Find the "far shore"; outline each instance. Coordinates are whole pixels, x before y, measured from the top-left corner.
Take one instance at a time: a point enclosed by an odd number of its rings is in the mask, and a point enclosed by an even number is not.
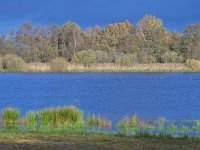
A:
[[[77,64],[68,64],[63,71],[56,71],[59,72],[101,72],[114,72],[118,73],[123,72],[192,72],[192,70],[190,68],[183,64],[174,63],[168,64],[162,64],[156,63],[158,64],[137,64],[130,66],[121,66],[113,64],[99,64],[88,66],[81,65]],[[26,66],[27,70],[23,72],[38,73],[53,72],[49,63],[30,63],[32,64],[27,64]],[[7,71],[2,71],[5,72]]]

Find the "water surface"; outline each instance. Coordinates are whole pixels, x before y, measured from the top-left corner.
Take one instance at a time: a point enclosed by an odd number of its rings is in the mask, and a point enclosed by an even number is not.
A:
[[[124,115],[135,114],[144,119],[155,119],[159,117],[164,117],[170,120],[196,119],[200,118],[200,74],[186,73],[165,73],[161,74],[153,73],[88,73],[50,74],[5,74],[0,74],[0,109],[11,106],[14,107],[19,108],[23,114],[30,110],[38,110],[50,107],[68,105],[74,105],[84,110],[86,115],[88,113],[100,114],[115,121],[113,122],[120,120]]]

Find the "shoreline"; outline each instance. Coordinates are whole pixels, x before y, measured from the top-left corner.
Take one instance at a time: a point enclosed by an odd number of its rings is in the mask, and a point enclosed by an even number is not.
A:
[[[120,136],[108,134],[100,134],[96,133],[84,134],[56,134],[34,133],[13,133],[9,132],[0,135],[0,148],[9,150],[14,149],[49,149],[74,149],[72,150],[86,149],[99,150],[103,149],[118,150],[136,150],[141,149],[145,150],[154,149],[161,149],[166,150],[171,149],[175,150],[190,149],[198,149],[200,144],[199,145],[200,138],[193,138],[187,137],[181,138],[159,137],[151,136],[153,137],[137,136]]]
[[[67,65],[64,70],[60,71],[55,71],[51,70],[50,64],[46,63],[35,63],[31,64],[27,64],[26,67],[27,69],[24,71],[14,72],[10,72],[5,70],[1,72],[0,73],[167,73],[186,72],[197,72],[199,71],[194,71],[192,70],[184,64],[138,64],[130,66],[120,66],[112,64],[98,64],[90,66],[86,66],[75,64],[77,65],[71,64]]]

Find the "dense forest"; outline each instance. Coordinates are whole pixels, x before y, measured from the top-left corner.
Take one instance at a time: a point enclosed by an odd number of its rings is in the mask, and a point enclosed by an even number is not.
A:
[[[73,22],[68,22],[62,26],[54,25],[56,26],[34,26],[28,22],[21,24],[18,30],[9,32],[6,36],[0,36],[0,55],[4,57],[9,54],[19,55],[26,63],[41,62],[49,62],[58,57],[65,58],[68,62],[81,63],[79,64],[89,65],[97,63],[114,63],[120,65],[130,65],[138,63],[140,64],[161,63],[183,63],[190,59],[200,60],[200,24],[191,24],[186,27],[184,33],[174,32],[169,32],[163,25],[162,20],[157,18],[154,16],[147,15],[135,25],[133,25],[127,21],[114,24],[110,24],[103,29],[97,25],[94,27],[89,27],[83,31],[79,25]]]

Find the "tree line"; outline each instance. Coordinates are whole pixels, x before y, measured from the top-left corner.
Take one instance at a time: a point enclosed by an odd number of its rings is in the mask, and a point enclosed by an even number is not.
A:
[[[121,65],[129,65],[137,63],[183,63],[190,59],[200,60],[200,24],[190,24],[185,28],[184,33],[174,32],[169,32],[163,25],[162,20],[154,16],[147,15],[135,25],[133,25],[127,21],[114,24],[110,24],[104,28],[97,25],[93,27],[88,27],[84,32],[77,23],[69,22],[62,26],[54,25],[56,26],[34,26],[30,23],[26,22],[20,25],[19,30],[10,32],[5,36],[0,36],[0,55],[4,56],[8,54],[15,54],[22,58],[26,63],[39,62],[49,62],[56,58],[60,57],[65,58],[68,62],[81,63],[79,64],[90,65],[96,63],[115,63]]]

